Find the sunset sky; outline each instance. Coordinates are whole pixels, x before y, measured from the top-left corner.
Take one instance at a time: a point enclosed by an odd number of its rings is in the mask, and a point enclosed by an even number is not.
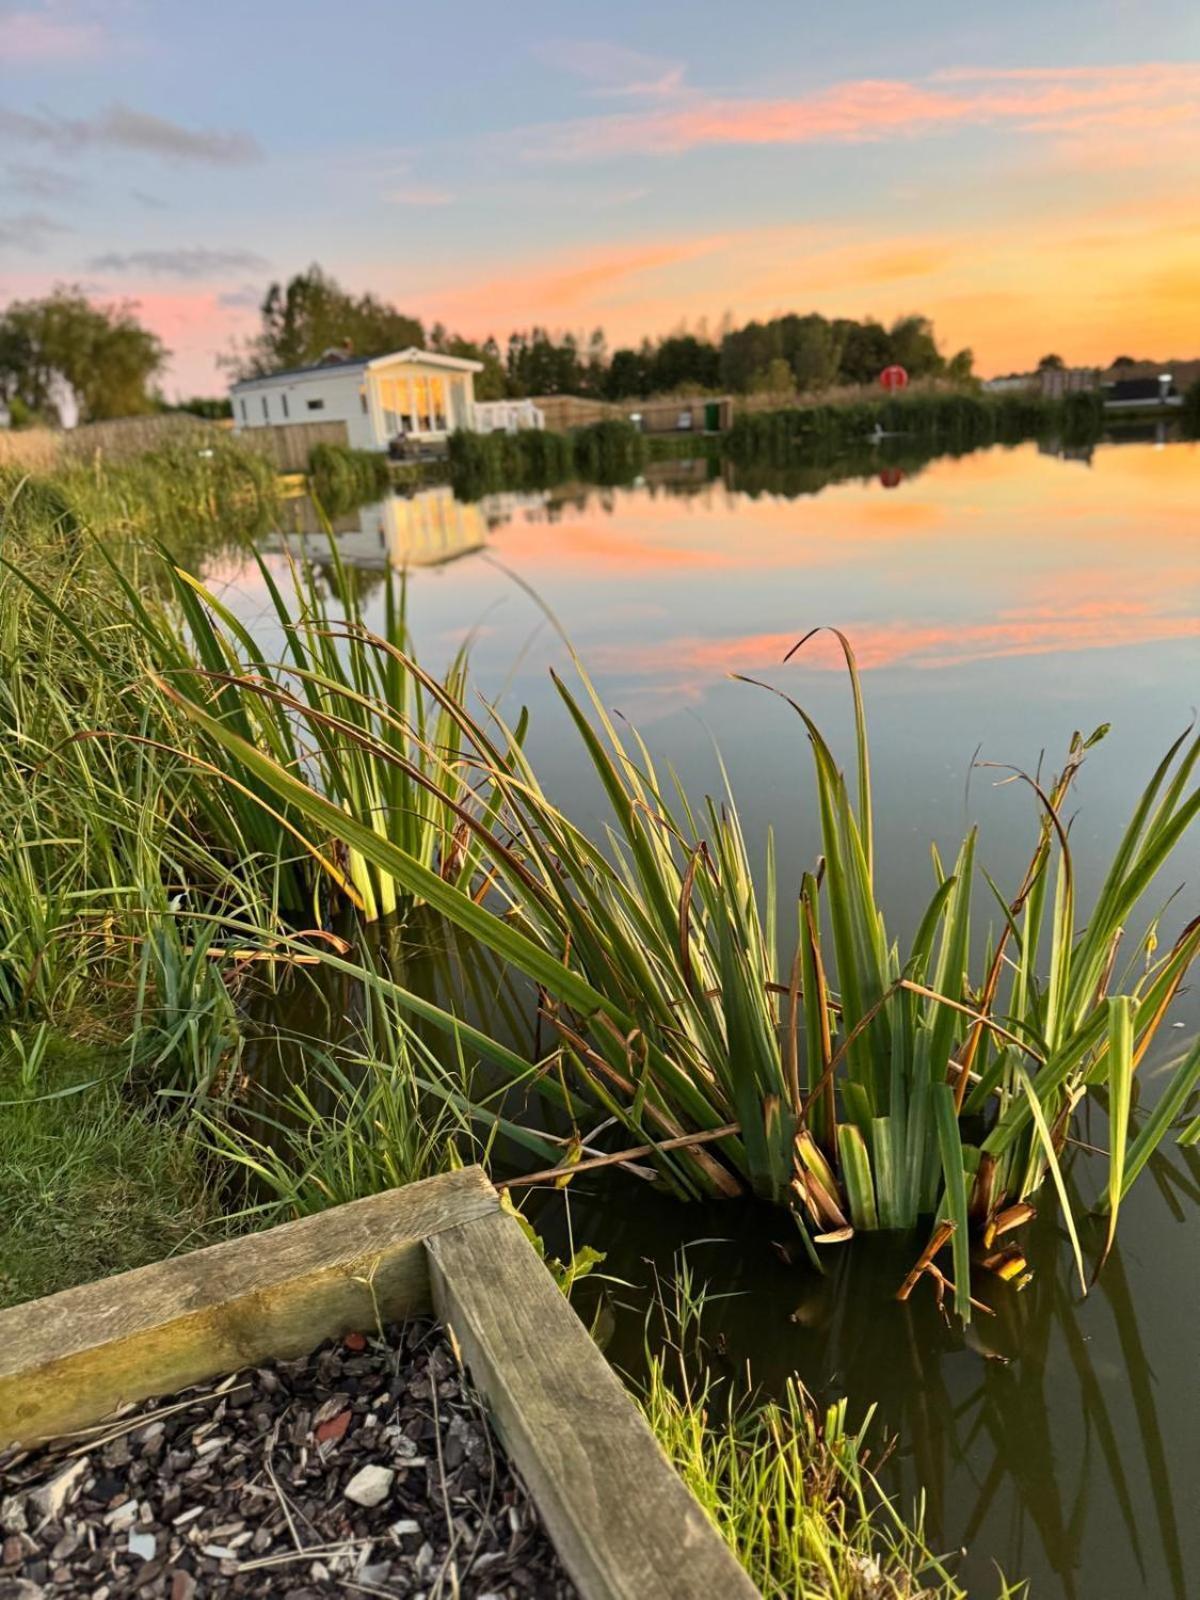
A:
[[[174,352],[169,390],[214,393],[223,384],[214,357],[251,329],[264,285],[317,260],[354,289],[375,289],[405,309],[475,337],[537,322],[555,329],[603,327],[615,341],[791,309],[887,318],[915,309],[933,315],[946,351],[969,343],[985,375],[1027,366],[1051,348],[1073,361],[1200,355],[1200,7],[1192,0],[1019,0],[1005,6],[740,1],[640,4],[416,5],[390,0],[238,0],[0,0],[0,301],[73,281],[98,298],[132,298]]]

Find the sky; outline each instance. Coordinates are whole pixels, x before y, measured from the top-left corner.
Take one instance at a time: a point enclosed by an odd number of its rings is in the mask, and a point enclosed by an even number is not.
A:
[[[15,0],[0,0],[0,303],[71,282],[102,301],[131,300],[172,350],[168,393],[219,393],[226,381],[216,362],[254,329],[263,289],[316,261],[355,291],[371,289],[413,313],[475,338],[537,323],[557,331],[604,329],[611,345],[688,326],[693,331],[791,310],[886,319],[917,310],[932,316],[946,353],[969,344],[984,375],[1026,368],[1051,349],[1073,363],[1200,355],[1200,5],[1184,0],[1011,0],[1005,5],[883,0],[711,0],[632,2],[412,5],[403,0]]]

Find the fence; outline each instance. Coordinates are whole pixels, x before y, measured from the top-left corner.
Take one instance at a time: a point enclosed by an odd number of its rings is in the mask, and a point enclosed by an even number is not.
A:
[[[289,424],[259,426],[241,430],[236,436],[240,444],[269,458],[279,473],[306,472],[309,453],[313,446],[322,443],[347,446],[349,441],[347,423],[343,420],[326,420],[318,422],[298,422]]]

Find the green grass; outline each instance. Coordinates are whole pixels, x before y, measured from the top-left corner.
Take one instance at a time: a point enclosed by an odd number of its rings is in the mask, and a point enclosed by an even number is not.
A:
[[[109,1040],[71,1039],[44,1027],[3,1033],[0,1050],[0,1304],[14,1303],[141,1265],[221,1236],[221,1200],[208,1176],[202,1143],[184,1122],[158,1115],[127,1082],[123,1053]]]
[[[756,1398],[748,1375],[739,1382],[713,1377],[696,1330],[706,1298],[691,1282],[685,1265],[672,1297],[658,1305],[661,1322],[647,1348],[647,1368],[640,1399],[645,1414],[668,1458],[767,1600],[966,1600],[966,1592],[926,1542],[920,1504],[908,1518],[881,1488],[869,1467],[871,1415],[855,1430],[849,1426],[845,1399],[834,1403],[822,1414],[795,1377],[788,1380],[779,1399]],[[1021,1600],[1025,1588],[1001,1582],[1001,1600]]]

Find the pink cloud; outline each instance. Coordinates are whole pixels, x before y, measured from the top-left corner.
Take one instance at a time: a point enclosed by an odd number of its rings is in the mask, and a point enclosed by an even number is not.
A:
[[[0,62],[19,65],[76,60],[92,55],[101,47],[104,37],[101,27],[92,22],[71,20],[47,10],[20,10],[0,16]]]
[[[1143,119],[1195,120],[1200,92],[1200,64],[1147,63],[1096,68],[1033,69],[993,72],[957,69],[918,83],[890,79],[849,81],[796,98],[768,99],[710,97],[678,86],[678,103],[654,110],[580,119],[556,126],[527,129],[521,137],[526,156],[549,160],[581,160],[625,154],[670,154],[713,145],[760,145],[874,141],[889,136],[926,134],[946,127],[1009,124],[1028,132],[1062,132],[1085,128],[1143,126]]]

